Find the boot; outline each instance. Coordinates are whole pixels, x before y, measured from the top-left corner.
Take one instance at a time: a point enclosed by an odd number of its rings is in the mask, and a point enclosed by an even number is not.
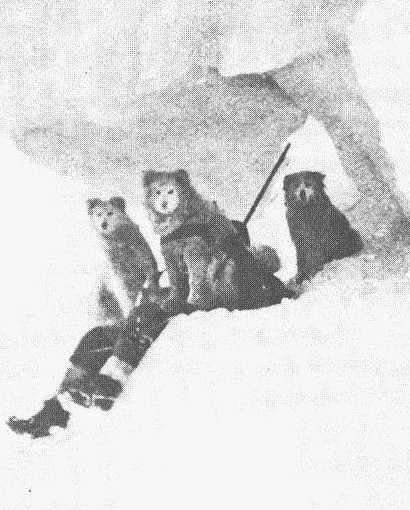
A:
[[[31,434],[32,438],[44,437],[50,435],[50,428],[53,426],[57,426],[62,428],[66,428],[70,416],[69,412],[65,411],[56,397],[50,399],[45,401],[42,409],[37,413],[28,419],[19,419],[14,416],[8,420],[7,425],[15,432],[19,434],[28,433],[26,434]]]

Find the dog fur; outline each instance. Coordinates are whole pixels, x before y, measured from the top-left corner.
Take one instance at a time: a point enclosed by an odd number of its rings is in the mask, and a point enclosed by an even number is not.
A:
[[[359,252],[363,247],[363,242],[358,232],[351,227],[346,217],[331,202],[325,191],[323,180],[325,176],[318,172],[300,172],[286,175],[284,181],[286,216],[291,237],[296,249],[298,271],[296,277],[296,283],[300,283],[304,280],[309,279],[323,269],[325,263],[353,255]]]
[[[166,301],[162,303],[162,307],[172,313],[184,306],[186,302],[196,309],[208,310],[220,306],[234,309],[238,300],[238,291],[234,276],[235,262],[226,255],[219,245],[219,240],[236,234],[234,227],[214,202],[205,201],[194,188],[186,170],[180,169],[173,172],[161,172],[150,170],[143,175],[144,203],[155,232],[162,237],[174,232],[178,227],[189,224],[206,224],[211,226],[213,237],[212,242],[206,242],[203,238],[196,236],[174,240],[163,244],[162,248],[170,283],[170,293]]]
[[[232,221],[228,219],[215,202],[209,202],[200,196],[191,183],[188,173],[184,169],[173,172],[157,172],[151,170],[144,175],[143,184],[145,195],[145,204],[155,232],[161,236],[163,253],[169,277],[171,291],[166,302],[160,303],[166,310],[172,312],[184,310],[184,304],[194,309],[207,310],[220,307],[230,309],[256,308],[278,303],[285,297],[294,297],[272,273],[279,268],[279,262],[276,252],[268,247],[246,248],[247,233],[238,231]],[[201,235],[191,227],[205,225],[209,235]],[[179,227],[183,227],[184,232],[188,232],[181,237]]]
[[[156,288],[158,275],[156,260],[148,244],[142,235],[137,224],[132,221],[126,213],[124,199],[120,197],[113,197],[106,201],[96,198],[87,200],[87,208],[90,219],[101,243],[103,253],[104,267],[101,286],[99,290],[99,301],[106,318],[112,318],[126,317],[135,304],[139,292],[144,285],[148,287]],[[113,304],[112,297],[116,298]]]
[[[257,246],[252,246],[248,249],[254,257],[272,274],[277,273],[281,266],[280,260],[276,251],[274,248],[268,245],[259,245]]]

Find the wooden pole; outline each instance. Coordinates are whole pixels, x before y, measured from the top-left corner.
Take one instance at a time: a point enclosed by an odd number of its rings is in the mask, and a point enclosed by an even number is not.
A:
[[[290,147],[290,143],[288,143],[278,159],[276,163],[266,181],[256,198],[252,206],[247,214],[243,223],[246,226],[249,221],[266,191],[271,181],[283,162]]]

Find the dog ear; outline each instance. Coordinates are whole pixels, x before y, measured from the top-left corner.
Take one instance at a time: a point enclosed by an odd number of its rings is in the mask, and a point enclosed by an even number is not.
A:
[[[173,172],[174,177],[176,181],[177,182],[184,185],[190,185],[190,178],[188,172],[184,169],[177,169],[177,170]]]
[[[88,214],[91,214],[92,210],[98,205],[101,205],[102,203],[101,199],[97,198],[92,198],[94,199],[88,199],[86,202],[87,210]]]
[[[123,213],[125,213],[125,202],[124,198],[116,196],[109,199],[109,203],[119,210]]]
[[[154,170],[150,169],[148,170],[143,172],[142,182],[144,187],[148,187],[150,184],[156,180],[159,174],[160,173]]]

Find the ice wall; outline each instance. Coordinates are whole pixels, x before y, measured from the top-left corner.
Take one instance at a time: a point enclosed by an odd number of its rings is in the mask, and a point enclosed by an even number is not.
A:
[[[404,0],[398,0],[391,2],[385,0],[379,1],[368,1],[349,31],[350,45],[358,77],[365,97],[378,118],[383,145],[388,151],[390,156],[394,162],[398,187],[402,194],[402,202],[408,213],[410,209],[410,180],[408,168],[408,163],[410,155],[410,145],[408,139],[408,135],[410,127],[410,94],[409,90],[410,76],[410,54],[408,50],[410,42],[410,12],[408,8],[408,3]]]
[[[342,41],[348,28],[358,77],[366,98],[379,118],[384,143],[397,165],[398,184],[407,205],[410,189],[406,168],[408,152],[405,132],[409,124],[407,87],[409,63],[407,57],[409,16],[404,0],[392,2],[358,1],[331,2],[322,0],[263,1],[253,2],[244,9],[242,2],[231,0],[227,2],[179,2],[175,0],[133,2],[129,0],[92,2],[88,0],[73,0],[50,2],[45,0],[23,1],[11,0],[5,5],[0,27],[2,46],[0,53],[2,68],[0,83],[1,124],[15,129],[49,125],[56,121],[75,118],[88,119],[110,126],[124,125],[123,111],[141,91],[160,88],[176,80],[194,81],[203,76],[207,63],[216,64],[227,75],[245,72],[260,72],[287,64],[298,56],[324,49],[330,40]]]
[[[141,0],[101,1],[97,4],[89,0],[29,1],[10,0],[5,7],[1,21],[3,77],[0,89],[6,113],[13,118],[18,114],[21,122],[28,121],[46,124],[68,110],[77,109],[111,124],[115,122],[119,107],[143,91],[157,89],[179,79],[194,80],[204,76],[206,65],[219,65],[225,74],[236,74],[242,72],[260,72],[284,65],[300,54],[314,52],[325,45],[328,32],[342,32],[362,3],[350,0],[339,5],[328,1],[285,0],[251,2],[244,10],[243,2],[236,0],[208,2],[204,0],[187,1],[175,0],[156,1]]]

